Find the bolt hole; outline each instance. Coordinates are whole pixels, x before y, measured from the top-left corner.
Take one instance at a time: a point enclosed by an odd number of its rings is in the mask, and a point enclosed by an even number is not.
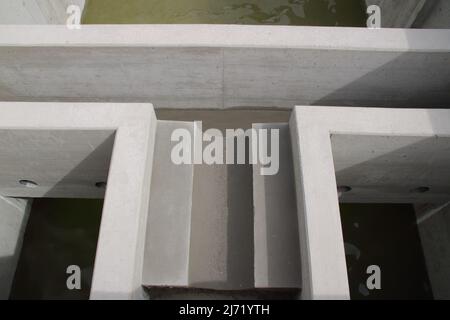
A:
[[[100,182],[96,182],[95,185],[97,188],[101,188],[102,189],[106,188],[107,184],[106,182],[102,181]]]
[[[421,187],[416,188],[411,191],[414,193],[425,193],[431,190],[430,189],[430,188],[425,186],[421,186]]]
[[[20,180],[19,183],[24,186],[28,188],[34,188],[38,186],[38,185],[36,182],[29,180],[22,179],[24,180]]]
[[[353,189],[349,186],[338,186],[337,189],[338,193],[340,193],[340,194],[349,192]]]

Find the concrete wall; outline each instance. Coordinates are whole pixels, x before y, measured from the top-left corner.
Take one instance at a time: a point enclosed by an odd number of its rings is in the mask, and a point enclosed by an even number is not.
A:
[[[426,264],[434,298],[447,300],[450,299],[450,213],[450,208],[448,205],[439,211],[426,219],[420,221],[418,225],[420,235]]]
[[[10,291],[14,278],[15,272],[20,255],[23,241],[23,237],[28,219],[32,201],[30,200],[10,198],[0,196],[0,300],[4,300],[9,298]]]
[[[302,258],[302,293],[304,297],[313,298],[335,297],[348,298],[349,294],[337,189],[341,172],[338,170],[356,171],[352,181],[345,181],[356,185],[354,202],[358,202],[358,184],[376,179],[378,183],[371,191],[376,190],[375,196],[382,196],[385,188],[389,189],[396,176],[403,182],[402,196],[412,193],[409,177],[415,176],[413,180],[415,187],[422,185],[429,187],[432,195],[434,189],[441,190],[443,181],[445,193],[449,196],[448,180],[440,181],[439,172],[443,176],[449,173],[449,155],[441,151],[448,148],[448,137],[450,133],[450,110],[368,108],[305,107],[295,107],[290,123],[293,146],[294,167],[296,178],[297,206],[299,217],[299,229]],[[448,232],[444,230],[436,234],[436,243],[430,245],[434,251],[433,256],[438,249],[444,256],[440,277],[442,277],[447,261],[447,251],[437,248],[448,247]],[[352,135],[354,140],[340,146],[344,148],[338,155],[339,161],[335,165],[332,142],[337,135]],[[415,196],[417,200],[426,199],[427,193],[417,192]],[[379,160],[388,166],[372,166],[374,159]],[[419,137],[418,142],[429,141],[423,146],[411,137]],[[354,142],[363,136],[368,136],[359,144]],[[386,143],[386,136],[394,137],[392,142]],[[392,196],[385,192],[385,196],[388,201],[392,201]],[[380,144],[371,144],[370,141],[385,140]],[[407,140],[394,141],[400,136]],[[364,150],[367,146],[366,152],[359,153],[355,150]],[[434,260],[434,266],[439,265],[439,260]],[[342,163],[342,159],[352,160]],[[357,170],[366,166],[361,172]],[[440,156],[447,157],[440,160]],[[390,170],[393,166],[397,170]],[[348,194],[352,194],[353,188]],[[440,227],[445,228],[443,223]]]
[[[68,17],[66,10],[69,5],[78,5],[82,11],[85,4],[85,0],[20,0],[22,1],[14,0],[2,0],[0,3],[0,24],[65,24]]]
[[[421,11],[413,25],[413,27],[418,28],[443,28],[450,29],[450,1],[446,0],[429,0]]]
[[[450,103],[450,42],[450,30],[439,30],[340,28],[277,27],[265,26],[208,26],[202,25],[180,26],[146,26],[86,26],[79,30],[69,30],[65,27],[44,26],[40,27],[0,27],[0,100],[61,101],[152,101],[159,108],[211,108],[258,107],[291,108],[296,104],[313,105],[369,106],[392,107],[448,107]]]
[[[378,5],[381,10],[381,26],[384,28],[407,28],[411,27],[415,20],[417,16],[427,1],[425,0],[365,0],[367,6],[374,5]]]

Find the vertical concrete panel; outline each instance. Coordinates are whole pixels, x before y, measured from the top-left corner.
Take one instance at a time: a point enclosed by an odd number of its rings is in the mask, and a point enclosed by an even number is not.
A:
[[[419,222],[418,226],[420,235],[429,277],[432,288],[433,295],[435,299],[450,299],[450,220],[450,206],[447,206],[431,216]]]
[[[0,196],[0,300],[4,300],[9,298],[10,291],[13,281],[23,241],[23,237],[27,222],[32,201],[23,199],[5,198],[7,197]]]
[[[189,256],[192,201],[194,164],[185,164],[177,165],[171,159],[172,148],[179,142],[171,142],[172,132],[177,129],[182,129],[194,136],[194,122],[158,121],[156,137],[148,219],[147,223],[146,240],[143,273],[143,285],[150,286],[188,286]]]
[[[279,129],[279,172],[274,175],[262,175],[260,171],[261,167],[260,161],[253,165],[253,190],[254,212],[254,248],[255,288],[298,288],[301,284],[300,249],[299,244],[298,224],[295,191],[295,184],[293,173],[292,154],[288,124],[253,124],[254,129]],[[269,150],[273,150],[270,146]]]

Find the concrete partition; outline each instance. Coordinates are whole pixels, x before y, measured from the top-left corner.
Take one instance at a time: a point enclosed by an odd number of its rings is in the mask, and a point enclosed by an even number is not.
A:
[[[450,145],[450,110],[354,108],[318,107],[295,107],[290,123],[293,143],[294,166],[296,179],[303,278],[303,293],[305,298],[349,298],[344,249],[338,202],[407,202],[418,203],[450,201],[450,156],[448,152]],[[448,249],[448,234],[440,232],[425,238],[424,250],[440,245]],[[429,273],[436,271],[429,267],[439,264],[436,253],[425,253]],[[421,227],[421,235],[437,228],[432,225]],[[343,193],[338,200],[337,186],[345,186],[348,192]],[[430,277],[433,285],[433,279],[445,279],[445,273],[442,269],[440,274]],[[446,295],[446,289],[439,286],[440,294]],[[447,255],[443,261],[448,262]]]
[[[0,195],[30,197],[63,197],[104,198],[103,210],[91,289],[91,299],[120,299],[142,298],[143,294],[141,287],[145,229],[148,207],[156,118],[151,104],[63,103],[25,103],[1,102],[0,133]],[[20,238],[26,218],[21,203],[1,198],[2,211],[0,220],[2,233],[2,253],[11,253],[11,259],[15,259],[12,249],[20,250]],[[14,264],[1,261],[10,275]],[[106,192],[95,185],[107,182]],[[2,284],[2,293],[7,294],[3,287],[8,287],[6,279]],[[18,217],[9,219],[15,209]]]
[[[0,300],[4,300],[8,299],[13,281],[23,242],[23,236],[28,219],[29,213],[31,206],[32,200],[9,198],[0,196]]]
[[[379,29],[278,26],[198,25],[138,25],[102,26],[88,25],[79,30],[69,30],[63,26],[0,26],[0,100],[63,101],[129,101],[140,102],[151,101],[159,108],[174,108],[215,109],[241,107],[291,108],[295,105],[324,105],[388,107],[446,107],[450,102],[450,63],[450,30]]]

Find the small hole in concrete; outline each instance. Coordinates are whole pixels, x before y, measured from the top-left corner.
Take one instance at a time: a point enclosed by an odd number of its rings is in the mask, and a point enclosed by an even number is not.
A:
[[[338,193],[340,194],[348,192],[352,190],[353,189],[349,186],[338,186],[337,189]]]
[[[425,186],[421,186],[421,187],[416,188],[411,191],[413,193],[425,193],[429,191],[430,189],[430,188]]]
[[[102,189],[106,188],[107,183],[103,181],[99,182],[96,182],[95,185],[97,188],[102,188]]]
[[[36,182],[29,180],[22,179],[24,180],[20,180],[19,183],[24,186],[28,188],[34,188],[38,186],[38,185]]]

